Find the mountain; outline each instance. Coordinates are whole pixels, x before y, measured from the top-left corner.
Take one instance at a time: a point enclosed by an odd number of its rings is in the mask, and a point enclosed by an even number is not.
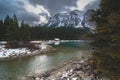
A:
[[[89,10],[84,13],[84,12],[77,10],[73,10],[73,11],[66,13],[59,13],[50,18],[47,24],[48,27],[51,27],[49,26],[54,27],[62,27],[60,26],[69,27],[84,27],[82,26],[87,27],[93,29],[96,27],[96,23],[93,21],[92,20],[92,16],[94,13],[94,11],[93,10]]]
[[[68,13],[59,13],[50,18],[47,25],[50,26],[58,27],[62,26],[69,27],[82,27],[82,23],[81,25],[82,21],[84,12],[83,14],[83,12],[78,10],[73,10],[75,11],[72,11]]]
[[[92,20],[92,16],[94,13],[94,11],[93,10],[89,10],[86,12],[85,13],[83,16],[82,25],[89,28],[94,29],[96,27],[96,23],[93,21]]]

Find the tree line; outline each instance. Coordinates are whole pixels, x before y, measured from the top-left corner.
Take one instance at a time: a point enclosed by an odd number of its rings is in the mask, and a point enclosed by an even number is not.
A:
[[[92,36],[93,41],[92,44],[95,48],[95,50],[94,54],[93,54],[97,62],[97,66],[99,69],[100,70],[104,72],[104,74],[107,74],[111,79],[112,80],[119,80],[120,78],[120,4],[119,6],[120,2],[119,0],[101,0],[100,9],[97,10],[93,16],[93,20],[96,21],[97,25],[93,35]]]
[[[76,39],[86,39],[86,35],[90,33],[91,33],[90,29],[86,27],[81,28],[80,26],[80,28],[70,27],[64,27],[66,26],[62,27],[63,26],[59,27],[47,27],[46,25],[42,26],[38,25],[40,26],[31,26],[27,24],[23,23],[25,22],[23,20],[19,25],[18,20],[15,14],[14,13],[13,17],[11,17],[7,15],[4,20],[0,20],[0,41],[23,41],[38,40],[50,40],[56,38],[56,37],[62,39],[70,39],[68,40],[73,39],[73,40]]]

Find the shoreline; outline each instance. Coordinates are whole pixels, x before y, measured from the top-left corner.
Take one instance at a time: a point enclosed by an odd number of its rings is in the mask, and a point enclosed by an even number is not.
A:
[[[110,79],[105,77],[104,75],[103,77],[103,73],[97,70],[94,60],[93,61],[92,57],[88,56],[84,56],[84,57],[83,59],[75,58],[72,59],[65,63],[61,65],[59,65],[55,67],[54,67],[51,69],[46,71],[46,72],[37,74],[30,76],[26,76],[28,77],[24,80],[110,80]]]
[[[44,49],[40,49],[31,51],[29,54],[27,53],[20,54],[16,55],[18,54],[6,57],[2,57],[1,56],[0,61],[4,61],[13,60],[18,58],[21,59],[22,58],[34,56],[40,54],[45,53],[53,49],[52,48],[50,45],[46,45],[46,48]]]

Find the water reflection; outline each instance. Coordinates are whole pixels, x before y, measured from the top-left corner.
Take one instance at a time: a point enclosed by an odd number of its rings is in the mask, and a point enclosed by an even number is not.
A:
[[[44,71],[50,68],[47,66],[50,66],[49,59],[48,61],[48,56],[46,55],[40,55],[42,56],[37,56],[29,62],[28,70],[29,68],[28,72],[32,72],[35,71],[34,73],[39,73]],[[37,68],[37,66],[39,67],[41,68]],[[47,64],[46,65],[46,63],[47,63]],[[29,74],[30,74],[31,73],[29,73]]]

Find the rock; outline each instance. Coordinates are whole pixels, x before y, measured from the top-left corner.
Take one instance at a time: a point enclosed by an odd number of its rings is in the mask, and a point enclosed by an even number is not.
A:
[[[38,77],[36,77],[35,80],[42,80]]]
[[[69,73],[67,72],[66,72],[62,74],[62,79],[67,78]]]
[[[70,60],[70,64],[71,63],[74,61]]]
[[[77,80],[77,77],[75,77],[70,80]]]
[[[70,76],[70,78],[77,77],[77,75],[78,74],[74,73]]]
[[[43,76],[44,78],[45,76],[45,78],[50,76],[50,71],[49,73],[48,71],[44,73]]]
[[[69,75],[70,76],[73,74],[70,72]]]
[[[82,59],[80,62],[81,64],[85,62],[83,61]]]
[[[64,63],[65,66],[67,63]]]
[[[76,70],[80,70],[82,67],[80,64],[76,64]]]
[[[53,66],[53,70],[56,70],[58,68],[54,67]]]
[[[43,78],[43,77],[39,79],[41,80],[46,80]]]
[[[83,63],[84,68],[85,67],[89,65],[87,61]]]
[[[35,76],[30,76],[26,79],[29,80],[35,80]]]
[[[84,77],[83,80],[93,80],[89,77]]]
[[[95,80],[97,79],[93,77],[91,80]]]
[[[94,71],[93,69],[93,73],[97,76],[99,73],[99,71],[95,69]]]
[[[73,69],[72,69],[68,72],[72,73],[73,71]]]
[[[108,78],[103,78],[100,80],[111,80]]]

